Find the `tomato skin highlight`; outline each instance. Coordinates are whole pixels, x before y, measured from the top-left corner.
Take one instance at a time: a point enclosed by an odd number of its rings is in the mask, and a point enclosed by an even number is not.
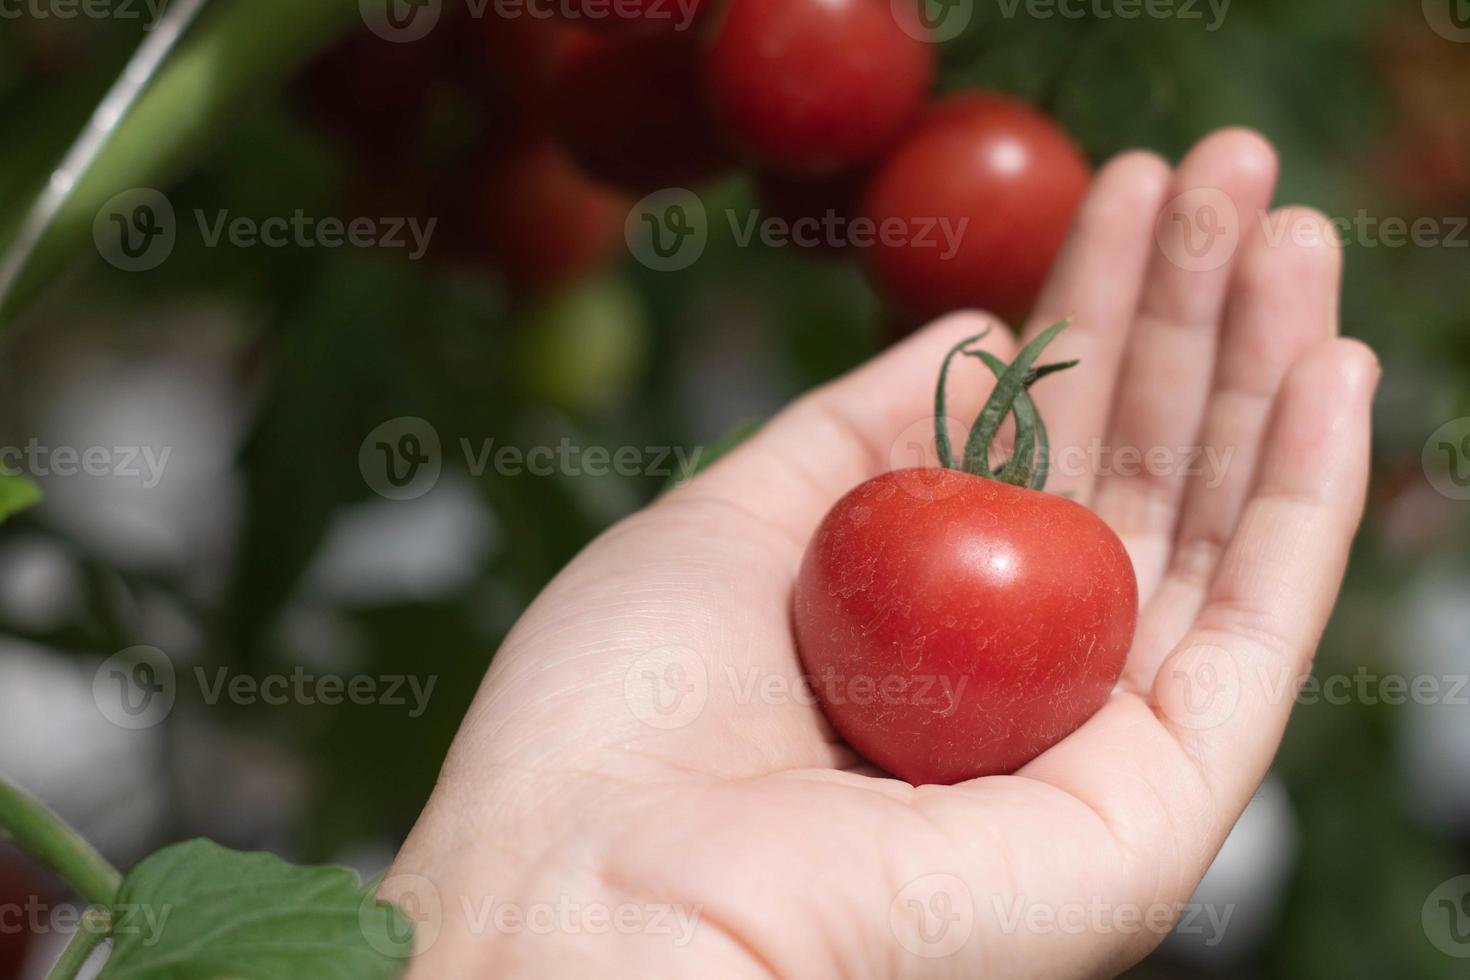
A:
[[[794,625],[804,669],[829,720],[855,750],[878,766],[913,784],[944,784],[1015,771],[1082,725],[1106,702],[1122,671],[1137,623],[1138,590],[1131,562],[1120,540],[1100,518],[1073,501],[952,470],[911,468],[878,476],[847,493],[824,518],[806,552],[794,590]]]
[[[880,242],[867,252],[870,270],[883,292],[902,309],[924,319],[965,308],[986,309],[1016,321],[1030,312],[1092,178],[1089,164],[1067,133],[1051,119],[1022,102],[992,93],[970,93],[939,102],[877,166],[864,196],[862,212],[880,227],[891,221],[909,230],[925,227],[937,219],[946,219],[959,235],[959,246],[951,256],[945,249]]]

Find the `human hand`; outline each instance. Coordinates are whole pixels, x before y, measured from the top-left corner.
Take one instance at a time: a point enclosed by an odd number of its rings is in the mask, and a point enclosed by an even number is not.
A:
[[[977,314],[951,315],[844,378],[801,399],[724,461],[602,536],[559,575],[525,613],[497,655],[424,812],[382,891],[439,911],[421,926],[412,976],[670,976],[1075,977],[1115,974],[1159,944],[1171,923],[1147,916],[1185,904],[1269,766],[1336,595],[1364,498],[1376,361],[1361,344],[1336,338],[1340,254],[1325,218],[1297,209],[1265,216],[1275,181],[1275,155],[1257,135],[1235,129],[1208,136],[1176,170],[1141,152],[1117,158],[1099,176],[1023,339],[1068,314],[1076,321],[1047,352],[1083,366],[1034,392],[1058,455],[1092,446],[1216,450],[1223,467],[1205,476],[1054,466],[1052,492],[1069,492],[1109,522],[1127,546],[1139,581],[1141,609],[1136,641],[1114,697],[1082,728],[1011,776],[919,788],[874,772],[841,743],[803,690],[790,619],[792,581],[813,528],[840,495],[872,475],[916,462],[893,448],[928,422],[938,362],[955,342],[990,325]],[[1238,214],[1239,246],[1218,267],[1189,272],[1188,223],[1158,219],[1178,195],[1203,187]],[[950,384],[951,415],[973,418],[990,389],[984,370]],[[982,345],[1009,361],[1018,344],[1000,327]],[[1101,910],[1103,924],[1043,925],[1078,910]],[[1315,229],[1320,238],[1268,235],[1279,227]]]

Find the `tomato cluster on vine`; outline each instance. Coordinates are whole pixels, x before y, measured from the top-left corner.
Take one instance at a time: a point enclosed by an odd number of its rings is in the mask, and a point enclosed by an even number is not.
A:
[[[859,254],[879,291],[901,312],[916,318],[972,306],[1019,318],[1032,304],[1090,179],[1090,166],[1066,132],[1043,112],[997,92],[964,91],[935,96],[940,47],[891,0],[718,0],[600,3],[565,1],[533,17],[531,4],[514,16],[489,7],[477,22],[453,31],[452,49],[432,53],[485,110],[489,121],[479,147],[462,166],[469,194],[455,181],[456,202],[442,210],[463,226],[462,240],[489,260],[516,293],[535,295],[588,276],[613,263],[624,250],[623,223],[635,199],[665,187],[698,188],[742,170],[750,174],[764,217],[884,230],[857,249],[847,236],[824,237],[814,252]],[[388,127],[378,138],[400,140],[416,126],[423,78],[402,70],[403,52],[390,50],[396,85],[374,72],[350,73],[374,81]],[[952,231],[948,242],[924,233],[939,224]]]

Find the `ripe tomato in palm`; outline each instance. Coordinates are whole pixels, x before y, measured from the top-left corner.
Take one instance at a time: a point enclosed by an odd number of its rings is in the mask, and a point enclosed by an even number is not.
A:
[[[640,193],[664,187],[694,185],[716,175],[730,163],[733,157],[709,115],[699,81],[704,56],[697,39],[687,34],[651,34],[611,40],[582,31],[571,30],[555,77],[554,98],[556,129],[588,175]]]
[[[709,93],[717,116],[735,142],[768,169],[791,174],[826,174],[861,163],[885,149],[921,110],[935,73],[935,45],[907,34],[893,15],[890,0],[731,0],[713,40],[707,65]]]
[[[517,295],[533,295],[598,272],[611,263],[624,246],[623,226],[631,204],[625,197],[583,175],[561,145],[548,138],[533,138],[503,150],[492,150],[490,163],[474,178],[478,189],[473,215],[483,249]]]
[[[1052,120],[1024,104],[1004,96],[977,93],[953,97],[935,106],[907,137],[876,168],[863,199],[862,212],[880,227],[889,222],[908,233],[880,240],[868,254],[870,270],[882,290],[905,311],[927,317],[962,308],[984,308],[1011,318],[1024,317],[1034,302],[1090,182],[1090,166],[1068,135]],[[959,238],[951,255],[942,235],[923,236],[923,230],[946,220]]]
[[[1045,469],[1012,474],[1010,466],[989,470],[988,444],[967,450],[964,468],[905,469],[871,479],[843,496],[823,519],[805,553],[794,590],[794,628],[804,670],[828,719],[854,749],[876,765],[914,784],[946,784],[1015,771],[1074,731],[1104,704],[1122,672],[1136,626],[1138,591],[1131,560],[1116,535],[1098,516],[1069,499],[1041,492]],[[1032,364],[1019,358],[1006,372],[1029,413],[1035,408],[1019,390]],[[1026,428],[1027,454],[1040,458],[1036,431]],[[1005,413],[1004,378],[991,399]]]
[[[561,0],[559,5],[563,19],[581,28],[609,35],[624,35],[636,33],[690,34],[715,5],[713,0],[587,0]]]
[[[796,589],[795,620],[802,659],[830,721],[854,749],[882,768],[915,784],[950,784],[981,776],[1012,772],[1069,734],[1103,705],[1119,676],[1132,639],[1136,614],[1136,585],[1127,554],[1113,532],[1091,512],[1070,500],[952,470],[904,470],[880,476],[848,493],[824,519],[804,559]]]

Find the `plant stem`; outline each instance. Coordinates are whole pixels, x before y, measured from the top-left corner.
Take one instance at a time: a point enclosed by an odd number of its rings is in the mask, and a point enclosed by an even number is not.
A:
[[[1043,331],[1021,351],[1002,376],[972,429],[965,449],[962,467],[966,472],[982,476],[990,475],[988,464],[989,449],[1005,417],[1012,412],[1018,395],[1024,390],[1029,372],[1044,349],[1070,322],[1064,320]],[[1034,447],[1017,446],[1017,450],[1034,451]],[[1032,472],[1028,464],[1027,473]]]
[[[74,980],[94,950],[111,931],[112,917],[108,909],[95,905],[84,912],[76,932],[47,976],[47,980]]]
[[[946,356],[942,364],[938,382],[936,388],[934,417],[936,445],[940,466],[944,468],[956,469],[947,424],[947,380],[951,365],[956,356],[966,352],[970,346],[983,340],[991,332],[988,328],[981,334],[965,339],[954,346]]]
[[[234,0],[214,4],[182,41],[103,146],[26,251],[27,258],[0,299],[0,328],[4,327],[91,242],[93,221],[109,198],[129,188],[160,188],[188,170],[219,132],[232,125],[290,77],[308,57],[363,18],[359,4],[346,0]],[[22,215],[0,214],[0,246],[14,240],[21,230]],[[37,185],[41,194],[49,173]]]
[[[6,780],[0,778],[0,826],[20,845],[54,870],[87,902],[110,906],[115,899],[122,877],[85,839],[45,805]]]

